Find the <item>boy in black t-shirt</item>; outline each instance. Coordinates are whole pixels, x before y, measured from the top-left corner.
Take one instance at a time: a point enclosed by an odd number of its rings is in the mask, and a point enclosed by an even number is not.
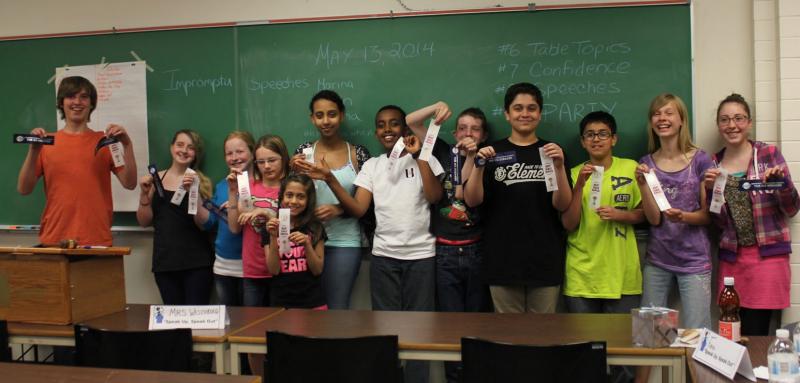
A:
[[[475,167],[465,186],[464,198],[468,206],[475,207],[481,205],[485,214],[483,218],[483,250],[486,274],[496,312],[554,312],[564,274],[565,235],[558,215],[569,206],[571,198],[570,183],[565,168],[564,154],[560,146],[539,138],[536,133],[540,122],[543,101],[540,89],[529,83],[518,83],[508,88],[504,99],[505,117],[511,127],[511,136],[479,150],[477,156],[484,160],[502,157],[506,160]],[[545,183],[545,169],[540,158],[540,150],[552,160],[557,191],[548,192]]]

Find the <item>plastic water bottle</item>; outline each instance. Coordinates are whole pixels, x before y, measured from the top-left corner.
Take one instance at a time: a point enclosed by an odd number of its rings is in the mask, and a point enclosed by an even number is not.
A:
[[[794,347],[793,343],[789,338],[789,331],[785,329],[778,329],[776,332],[776,339],[769,348],[767,357],[769,369],[769,383],[797,383],[800,378],[800,366],[798,362],[797,354],[794,351]]]
[[[793,341],[795,349],[795,353],[798,354],[799,359],[800,357],[800,323],[799,323],[795,325],[793,332]]]

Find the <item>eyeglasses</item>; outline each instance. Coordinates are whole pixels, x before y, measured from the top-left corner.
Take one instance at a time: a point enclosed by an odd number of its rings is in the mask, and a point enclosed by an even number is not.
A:
[[[588,140],[589,141],[593,140],[597,138],[602,141],[609,139],[613,134],[610,131],[604,130],[597,132],[590,131],[584,132],[581,136],[584,140]]]
[[[738,127],[745,124],[751,119],[747,116],[739,114],[732,117],[726,116],[722,116],[718,118],[717,122],[719,126],[727,126],[732,120]]]

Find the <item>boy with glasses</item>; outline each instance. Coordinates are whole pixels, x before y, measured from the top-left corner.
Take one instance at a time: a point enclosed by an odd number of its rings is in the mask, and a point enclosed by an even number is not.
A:
[[[642,290],[642,277],[636,240],[632,225],[644,221],[640,191],[634,179],[637,161],[613,157],[612,150],[618,140],[614,116],[597,110],[585,116],[580,123],[580,139],[590,158],[588,162],[572,167],[571,173],[574,183],[571,204],[561,217],[563,225],[568,232],[564,294],[568,311],[576,313],[628,313],[631,308],[639,307]]]

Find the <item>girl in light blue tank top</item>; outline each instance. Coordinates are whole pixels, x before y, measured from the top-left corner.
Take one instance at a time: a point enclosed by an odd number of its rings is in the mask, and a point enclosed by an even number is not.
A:
[[[333,309],[348,309],[351,292],[361,264],[361,229],[358,219],[344,215],[335,196],[324,182],[315,181],[317,197],[317,215],[323,222],[328,238],[325,244],[325,261],[322,277],[328,308]],[[333,91],[323,90],[314,96],[309,105],[311,121],[320,133],[319,141],[302,143],[297,149],[291,163],[298,161],[318,161],[325,157],[329,163],[333,160],[344,158],[343,164],[332,163],[332,172],[342,186],[352,194],[355,189],[354,182],[358,171],[370,156],[367,150],[363,146],[350,144],[341,137],[339,130],[345,117],[345,106],[340,96]],[[306,159],[306,154],[310,154],[313,158]]]

